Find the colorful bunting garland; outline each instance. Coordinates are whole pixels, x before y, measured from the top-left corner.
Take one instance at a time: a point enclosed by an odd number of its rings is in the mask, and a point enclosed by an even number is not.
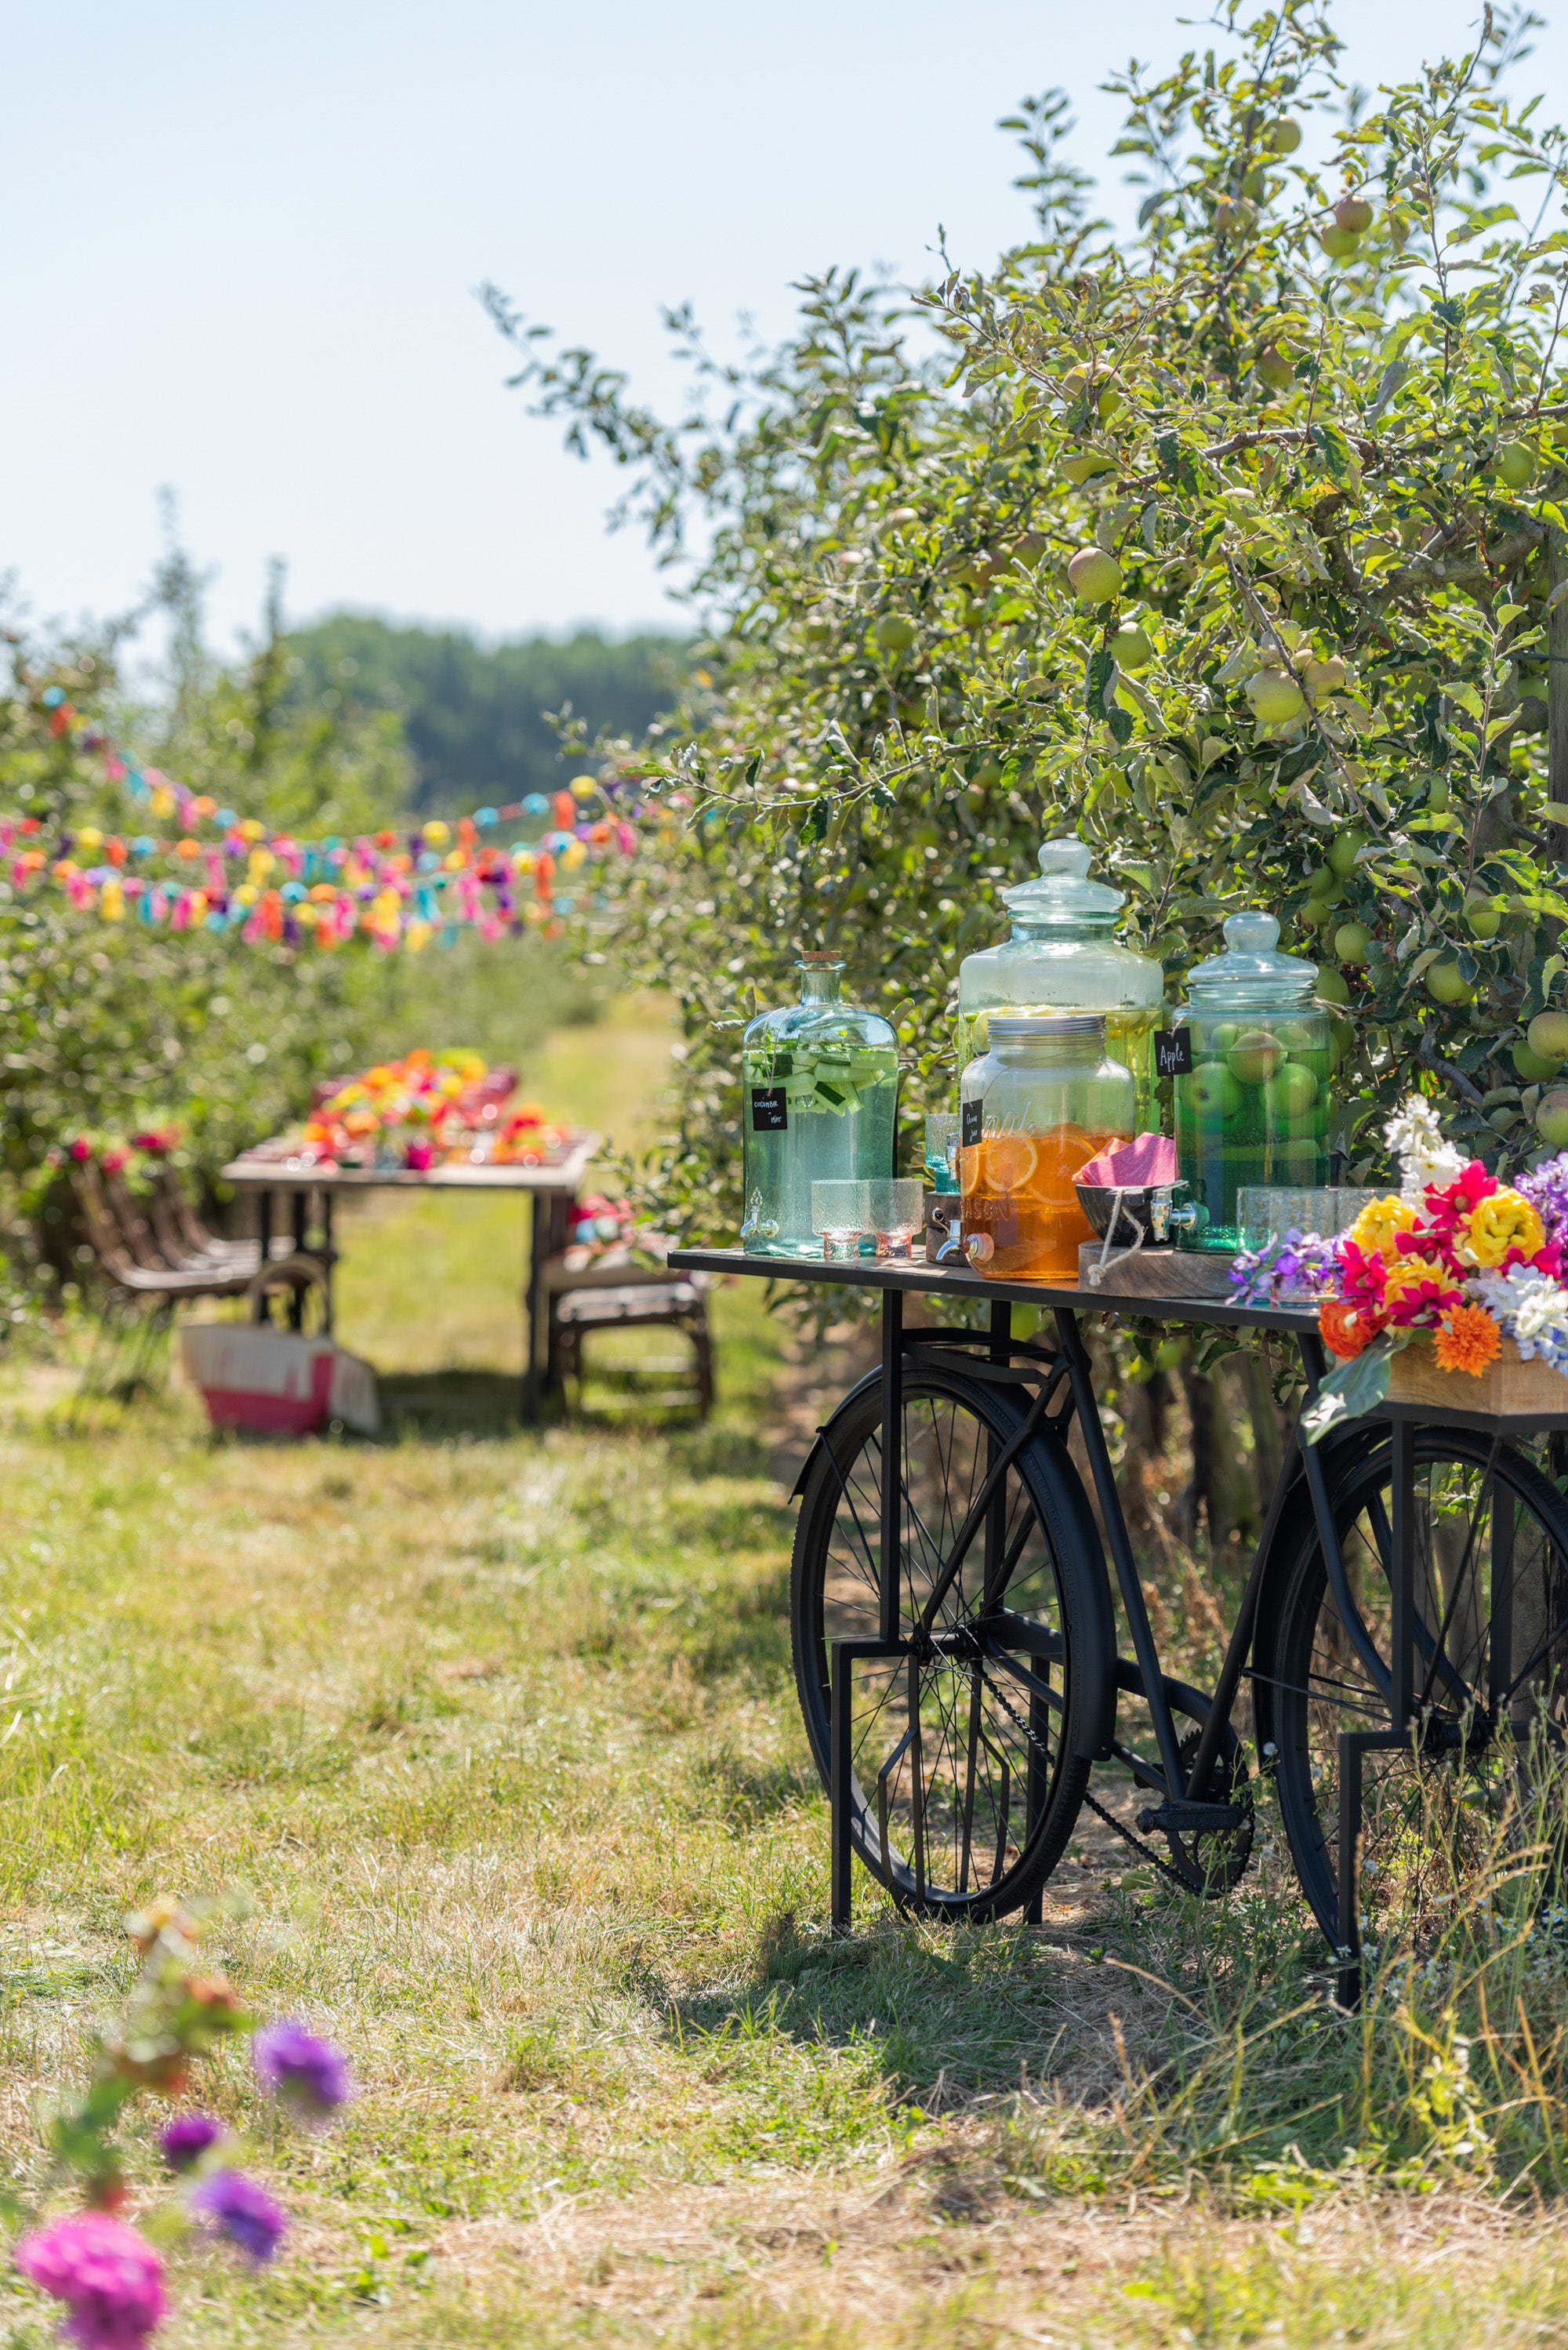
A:
[[[548,937],[597,892],[613,861],[633,858],[639,848],[638,824],[656,813],[643,805],[632,782],[620,788],[585,775],[566,789],[400,832],[305,840],[244,817],[117,750],[98,727],[81,724],[60,687],[42,693],[57,739],[75,731],[78,749],[101,760],[105,778],[159,819],[177,819],[179,837],[109,834],[92,826],[51,833],[37,816],[0,817],[0,869],[18,892],[52,883],[64,889],[73,906],[112,923],[131,920],[180,931],[236,931],[244,941],[331,949],[360,937],[385,951],[450,941],[466,926],[493,940],[538,926]],[[555,821],[537,839],[504,844],[485,838],[501,827],[543,816]]]

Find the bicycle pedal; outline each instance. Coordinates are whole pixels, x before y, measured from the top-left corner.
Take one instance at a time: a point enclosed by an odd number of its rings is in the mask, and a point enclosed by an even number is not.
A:
[[[1137,1825],[1141,1833],[1162,1832],[1182,1834],[1220,1832],[1241,1827],[1248,1814],[1239,1805],[1181,1800],[1168,1800],[1158,1807],[1146,1808],[1137,1814]]]

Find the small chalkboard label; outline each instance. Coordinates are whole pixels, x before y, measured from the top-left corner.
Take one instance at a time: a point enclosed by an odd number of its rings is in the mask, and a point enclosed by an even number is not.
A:
[[[961,1107],[961,1146],[967,1148],[978,1145],[982,1138],[982,1102],[977,1098],[964,1102]]]
[[[780,1086],[769,1087],[753,1087],[751,1091],[752,1122],[753,1131],[758,1133],[782,1132],[787,1130],[788,1123],[785,1087]]]
[[[1180,1029],[1174,1031],[1157,1031],[1154,1037],[1157,1076],[1161,1078],[1190,1074],[1193,1068],[1191,1029]]]

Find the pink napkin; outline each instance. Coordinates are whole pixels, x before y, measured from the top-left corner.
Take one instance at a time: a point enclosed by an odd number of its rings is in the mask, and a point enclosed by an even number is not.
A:
[[[1178,1178],[1178,1158],[1174,1139],[1153,1132],[1139,1135],[1132,1142],[1102,1151],[1078,1170],[1073,1179],[1075,1183],[1099,1188],[1131,1190],[1174,1184]]]

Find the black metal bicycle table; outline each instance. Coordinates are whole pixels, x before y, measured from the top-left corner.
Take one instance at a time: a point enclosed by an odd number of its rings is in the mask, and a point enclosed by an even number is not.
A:
[[[1542,1804],[1562,1804],[1562,1718],[1568,1691],[1568,1513],[1549,1452],[1568,1415],[1503,1416],[1389,1404],[1307,1446],[1293,1427],[1213,1689],[1204,1691],[1162,1670],[1079,1320],[1085,1314],[1276,1332],[1296,1346],[1309,1402],[1326,1367],[1313,1313],[994,1280],[914,1263],[763,1259],[731,1250],[687,1250],[670,1258],[678,1268],[881,1291],[881,1366],[845,1396],[820,1429],[800,1472],[791,1599],[795,1677],[813,1755],[831,1798],[831,1926],[849,1930],[853,1854],[903,1908],[949,1919],[1042,1915],[1042,1892],[1085,1805],[1187,1891],[1212,1897],[1238,1884],[1251,1856],[1258,1774],[1272,1777],[1294,1869],[1337,1968],[1341,2002],[1358,1999],[1366,1920],[1442,1921],[1501,1849],[1537,1850]],[[911,1294],[984,1303],[987,1326],[905,1326]],[[1131,1823],[1091,1791],[1095,1765],[1115,1765],[1146,1800]],[[1013,1337],[1013,1305],[1041,1308],[1054,1323],[1054,1346]],[[1068,1450],[1076,1422],[1096,1506]]]

